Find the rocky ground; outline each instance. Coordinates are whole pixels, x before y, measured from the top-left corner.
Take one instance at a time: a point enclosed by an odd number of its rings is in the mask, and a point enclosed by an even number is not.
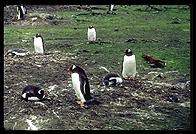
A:
[[[190,113],[190,88],[189,83],[185,81],[179,82],[167,82],[171,74],[174,78],[178,72],[170,71],[162,73],[156,70],[144,76],[138,76],[137,80],[126,81],[119,87],[107,87],[101,86],[100,81],[105,73],[105,70],[99,70],[97,74],[88,73],[88,68],[91,63],[85,63],[87,66],[83,65],[89,77],[92,95],[97,100],[102,104],[93,106],[89,109],[82,109],[76,104],[75,100],[76,98],[73,91],[69,74],[65,70],[74,60],[78,60],[77,56],[63,55],[57,52],[55,53],[49,53],[46,55],[40,55],[30,54],[24,57],[14,56],[6,56],[4,60],[4,127],[7,129],[38,129],[42,130],[55,129],[131,129],[156,129],[157,123],[162,123],[162,127],[158,129],[186,129],[189,127]],[[48,98],[51,99],[40,102],[27,102],[20,99],[22,89],[28,84],[33,84],[38,85],[48,92]],[[27,123],[29,119],[36,128],[32,127]],[[148,128],[140,127],[146,125],[148,122]],[[177,99],[171,97],[176,95]],[[81,63],[85,62],[81,59],[80,59]],[[34,81],[34,83],[29,83],[30,81]],[[93,65],[97,70],[96,65]],[[172,118],[172,120],[167,120]]]

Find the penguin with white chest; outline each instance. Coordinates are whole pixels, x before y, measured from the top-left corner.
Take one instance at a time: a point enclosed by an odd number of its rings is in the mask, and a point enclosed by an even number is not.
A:
[[[93,26],[89,26],[88,29],[87,35],[88,37],[88,41],[92,42],[95,41],[96,41],[96,31],[94,27]]]
[[[26,8],[22,5],[18,6],[17,7],[17,18],[18,20],[23,19],[24,19],[24,15],[28,13],[27,12]]]
[[[43,40],[43,36],[42,38],[41,34],[37,33],[34,37],[34,48],[36,53],[43,54],[45,53],[45,45]]]
[[[9,56],[7,55],[16,56],[16,55],[19,56],[24,56],[30,53],[26,50],[21,48],[16,48],[14,49],[8,50],[8,52],[4,55]]]
[[[126,49],[125,52],[124,58],[123,60],[123,64],[122,75],[124,79],[134,79],[137,73],[136,68],[136,61],[135,56],[131,50],[130,49]]]
[[[99,101],[96,101],[91,97],[89,81],[85,72],[82,68],[76,65],[72,65],[69,69],[68,67],[68,71],[71,72],[72,84],[75,91],[76,95],[79,100],[78,102],[77,100],[78,105],[79,103],[82,108],[84,108],[82,107],[88,108],[89,103],[90,104],[96,103]]]
[[[44,90],[37,86],[31,85],[26,86],[24,89],[23,89],[21,97],[26,101],[39,101],[44,99],[47,95]]]
[[[119,85],[124,81],[122,79],[118,74],[114,73],[108,73],[103,79],[103,85],[108,86],[115,86]]]
[[[107,12],[109,14],[113,13],[114,5],[115,4],[111,4],[110,3],[109,8]]]

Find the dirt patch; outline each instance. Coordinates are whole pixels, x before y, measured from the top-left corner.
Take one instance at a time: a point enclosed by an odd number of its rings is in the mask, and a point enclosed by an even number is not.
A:
[[[168,127],[168,129],[175,129],[180,128],[187,129],[189,126],[190,105],[181,105],[186,102],[190,102],[190,87],[186,87],[185,89],[179,88],[172,88],[173,86],[156,85],[156,83],[151,83],[146,80],[139,78],[133,81],[124,81],[123,85],[119,87],[108,87],[100,86],[100,84],[97,80],[103,76],[105,72],[101,71],[93,75],[88,72],[92,94],[95,99],[101,102],[101,104],[92,106],[90,109],[81,109],[75,102],[76,97],[71,84],[70,76],[66,73],[65,68],[67,67],[76,60],[83,64],[85,58],[75,59],[75,56],[72,57],[67,55],[63,55],[58,53],[52,53],[45,55],[40,55],[32,54],[22,57],[16,56],[14,57],[8,56],[4,58],[4,127],[7,129],[38,129],[42,130],[55,129],[114,129],[132,129],[126,127],[131,125],[126,122],[132,123],[135,121],[149,124],[149,119],[158,121],[158,122],[162,122],[164,128],[168,122],[162,120],[162,118],[170,118],[175,117],[175,121],[181,122],[173,126]],[[40,86],[49,93],[48,100],[40,102],[27,102],[21,99],[20,97],[22,90],[27,84],[35,84]],[[180,99],[180,103],[170,102],[167,101],[166,96],[171,93],[177,93]],[[27,122],[31,121],[34,126],[30,126]],[[95,66],[97,64],[93,64],[89,67]],[[151,125],[156,123],[152,121]],[[168,123],[173,123],[173,119],[172,121]],[[89,69],[85,67],[87,71]],[[137,125],[142,125],[138,123]]]
[[[25,16],[25,20],[17,20],[17,5],[8,5],[4,7],[4,24],[9,24],[20,25],[24,26],[27,25],[31,25],[35,26],[39,25],[56,24],[54,25],[65,23],[71,23],[65,18],[58,18],[58,16],[47,14],[44,12],[49,11],[51,12],[59,10],[68,11],[77,11],[82,9],[85,10],[89,11],[96,10],[106,10],[106,8],[93,6],[83,5],[56,5],[52,6],[42,5],[25,5],[26,10],[27,8],[27,13]],[[35,15],[31,15],[37,12],[40,12]],[[99,13],[97,13],[91,12],[94,15]],[[36,19],[35,21],[35,17],[39,17]],[[32,22],[32,18],[34,18],[33,20]],[[44,13],[39,13],[42,12]]]

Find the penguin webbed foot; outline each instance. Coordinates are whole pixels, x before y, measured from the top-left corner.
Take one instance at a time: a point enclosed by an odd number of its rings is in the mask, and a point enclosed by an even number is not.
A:
[[[85,106],[85,102],[80,101],[76,101],[77,104],[80,105],[81,108],[84,108]]]
[[[81,101],[76,101],[76,103],[80,105],[81,103]]]
[[[90,100],[85,103],[88,105],[98,105],[102,102],[100,102],[94,99]]]
[[[92,105],[98,105],[101,103],[99,101],[92,99],[93,100],[89,100],[85,102],[80,101],[76,101],[78,105],[79,103],[80,107],[81,108],[89,109]]]

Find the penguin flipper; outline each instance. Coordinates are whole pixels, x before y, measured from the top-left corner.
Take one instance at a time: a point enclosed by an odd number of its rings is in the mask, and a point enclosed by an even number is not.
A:
[[[80,77],[81,84],[80,82],[81,86],[80,84],[81,91],[85,99],[85,100],[89,100],[92,99],[90,92],[90,87],[88,79],[86,76],[82,75],[81,79]]]

